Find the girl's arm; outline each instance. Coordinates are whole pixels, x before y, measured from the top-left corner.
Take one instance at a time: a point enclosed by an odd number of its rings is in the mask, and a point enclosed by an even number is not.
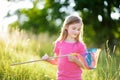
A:
[[[48,59],[47,61],[52,64],[55,65],[59,64],[58,63],[58,58],[54,58],[52,59]],[[54,55],[54,57],[57,57],[59,55]]]
[[[86,67],[84,64],[84,62],[83,62],[79,59],[75,58],[74,62],[80,67],[83,69],[87,68]]]
[[[84,64],[84,62],[83,62],[79,59],[74,56],[71,55],[68,57],[70,61],[76,63],[80,68],[85,69],[86,68]]]

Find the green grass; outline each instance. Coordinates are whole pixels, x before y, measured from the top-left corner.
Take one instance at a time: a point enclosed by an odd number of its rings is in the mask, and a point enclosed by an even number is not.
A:
[[[110,56],[109,54],[109,56],[105,53],[104,49],[100,54],[99,60],[98,63],[97,68],[89,71],[87,70],[86,69],[83,73],[83,80],[119,80],[120,78],[120,64],[119,60],[120,62],[119,58],[120,56]]]
[[[47,53],[52,56],[53,54],[53,42],[56,38],[56,36],[53,36],[49,37],[48,34],[41,34],[37,36],[30,33],[27,33],[23,31],[19,32],[20,31],[16,30],[3,37],[0,36],[0,74],[0,80],[55,80],[56,78],[57,66],[49,64],[49,63],[43,61],[32,63],[20,65],[12,66],[10,66],[12,63],[28,61],[33,60],[39,59],[46,53]],[[83,76],[83,80],[119,80],[120,78],[120,62],[119,55],[115,56],[116,55],[111,56],[107,55],[104,49],[105,48],[103,48],[100,54],[100,58],[99,59],[97,68],[93,70],[84,70],[82,76]]]

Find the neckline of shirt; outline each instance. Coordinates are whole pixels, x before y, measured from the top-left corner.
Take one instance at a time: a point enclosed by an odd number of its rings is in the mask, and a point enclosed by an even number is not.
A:
[[[63,41],[65,43],[69,44],[73,44],[77,43],[77,41],[75,42]]]

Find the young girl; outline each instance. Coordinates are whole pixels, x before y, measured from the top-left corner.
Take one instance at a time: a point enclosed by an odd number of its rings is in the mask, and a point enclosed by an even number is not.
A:
[[[64,22],[63,26],[61,30],[61,33],[59,37],[56,41],[55,47],[54,48],[54,52],[56,57],[59,56],[64,56],[59,58],[58,58],[51,60],[50,60],[48,55],[43,56],[42,59],[43,59],[53,64],[58,64],[58,71],[57,80],[82,80],[81,73],[82,75],[82,68],[84,69],[85,67],[83,63],[79,58],[77,55],[82,55],[82,56],[86,55],[86,51],[87,51],[86,47],[83,41],[83,23],[81,18],[77,16],[76,16],[71,15],[67,17]],[[74,53],[76,54],[73,54]]]
[[[83,56],[86,52],[86,48],[84,42],[82,41],[83,31],[83,23],[81,18],[77,16],[68,16],[65,20],[63,26],[61,30],[61,33],[59,37],[56,41],[55,48],[54,47],[54,52],[56,56],[60,56],[67,55],[73,53],[83,54]],[[69,57],[65,56],[67,57],[59,58],[55,59],[51,61],[52,60],[48,60],[50,58],[47,58],[45,59],[49,61],[54,64],[58,63],[58,75],[57,80],[79,80],[83,79],[81,77],[82,72],[81,68],[83,68],[83,67],[80,61],[74,56],[67,56]],[[43,58],[44,60],[46,56],[44,56]]]

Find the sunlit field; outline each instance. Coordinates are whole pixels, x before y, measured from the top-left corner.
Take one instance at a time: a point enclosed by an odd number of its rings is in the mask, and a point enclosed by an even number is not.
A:
[[[31,33],[27,33],[24,31],[19,31],[17,28],[16,30],[12,30],[12,31],[5,35],[0,35],[0,73],[0,80],[56,80],[57,65],[52,65],[46,62],[42,61],[31,63],[19,65],[11,66],[10,65],[17,62],[22,62],[26,61],[37,60],[39,59],[46,53],[51,56],[53,56],[53,48],[54,44],[53,43],[57,37],[55,36],[49,36],[47,33],[43,34],[35,35]],[[111,56],[107,53],[105,51],[104,47],[103,47],[101,52],[100,55],[97,68],[92,70],[84,70],[83,73],[83,80],[119,80],[120,78],[120,55],[113,55]],[[118,53],[116,54],[119,54],[119,50]]]

